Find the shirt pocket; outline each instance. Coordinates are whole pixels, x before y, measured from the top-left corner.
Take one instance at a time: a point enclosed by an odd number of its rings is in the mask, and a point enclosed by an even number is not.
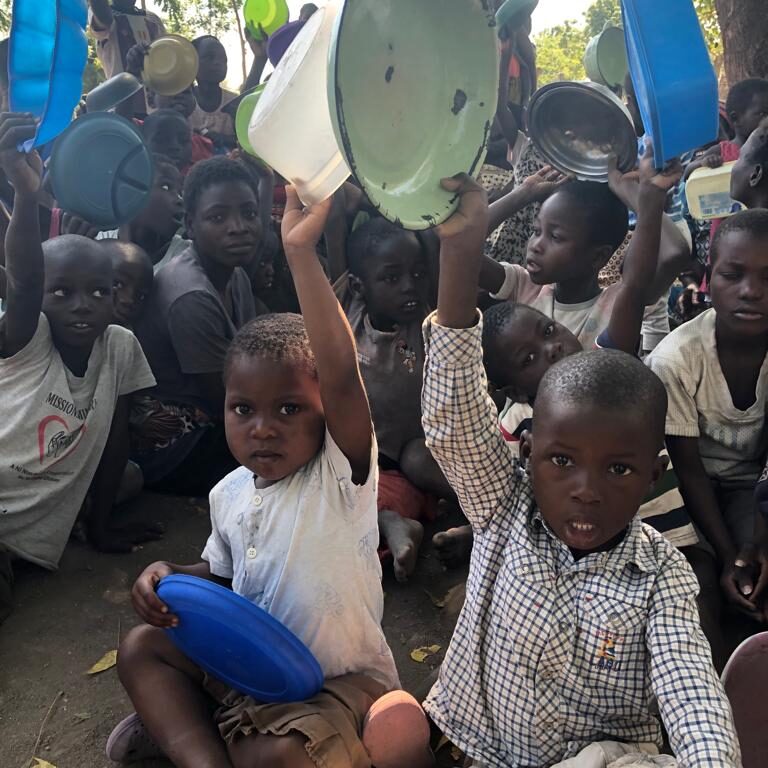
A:
[[[647,659],[646,632],[648,611],[645,593],[628,593],[602,585],[597,587],[587,584],[577,598],[577,623],[572,670],[580,685],[599,697],[610,713],[621,714],[621,708],[643,707],[647,691]]]

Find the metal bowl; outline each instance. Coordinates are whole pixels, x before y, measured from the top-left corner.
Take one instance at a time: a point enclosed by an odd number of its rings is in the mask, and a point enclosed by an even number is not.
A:
[[[616,155],[619,170],[626,172],[635,166],[638,152],[636,134],[630,114],[619,98],[603,85],[586,82],[556,82],[543,87],[533,95],[528,110],[529,135],[543,157],[556,168],[581,180],[607,182],[610,156]]]

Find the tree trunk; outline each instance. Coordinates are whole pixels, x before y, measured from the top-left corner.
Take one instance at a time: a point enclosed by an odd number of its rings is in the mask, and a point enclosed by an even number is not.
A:
[[[239,37],[241,52],[242,82],[245,83],[247,77],[246,56],[246,42],[243,28],[240,17],[240,6],[236,0],[232,0],[232,8],[235,16]]]
[[[727,78],[730,85],[749,77],[757,77],[768,78],[768,47],[765,42],[768,37],[768,11],[765,0],[715,0],[715,4],[723,39],[725,69]]]

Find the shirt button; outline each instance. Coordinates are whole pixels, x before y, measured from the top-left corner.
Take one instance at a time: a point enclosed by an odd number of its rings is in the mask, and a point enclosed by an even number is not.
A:
[[[255,547],[250,547],[247,551],[247,557],[250,559],[254,559],[257,555],[257,551]]]
[[[559,627],[562,632],[566,632],[570,630],[571,628],[571,623],[568,621],[561,621],[559,625]]]
[[[263,497],[261,495],[257,494],[253,496],[253,503],[256,507],[261,506],[261,505],[263,501]]]

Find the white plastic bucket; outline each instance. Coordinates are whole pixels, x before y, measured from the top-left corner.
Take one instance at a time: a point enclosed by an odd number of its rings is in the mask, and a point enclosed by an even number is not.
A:
[[[331,0],[310,18],[284,55],[265,88],[250,120],[248,131],[251,146],[262,159],[296,187],[299,197],[306,206],[317,203],[331,196],[351,174],[336,141],[327,98],[327,88],[329,49],[335,21],[340,5],[339,0]]]
[[[694,219],[707,221],[714,219],[727,217],[744,209],[745,206],[731,198],[730,191],[731,172],[735,163],[731,162],[716,168],[710,168],[702,167],[693,172],[686,183],[685,192],[690,214]]]

